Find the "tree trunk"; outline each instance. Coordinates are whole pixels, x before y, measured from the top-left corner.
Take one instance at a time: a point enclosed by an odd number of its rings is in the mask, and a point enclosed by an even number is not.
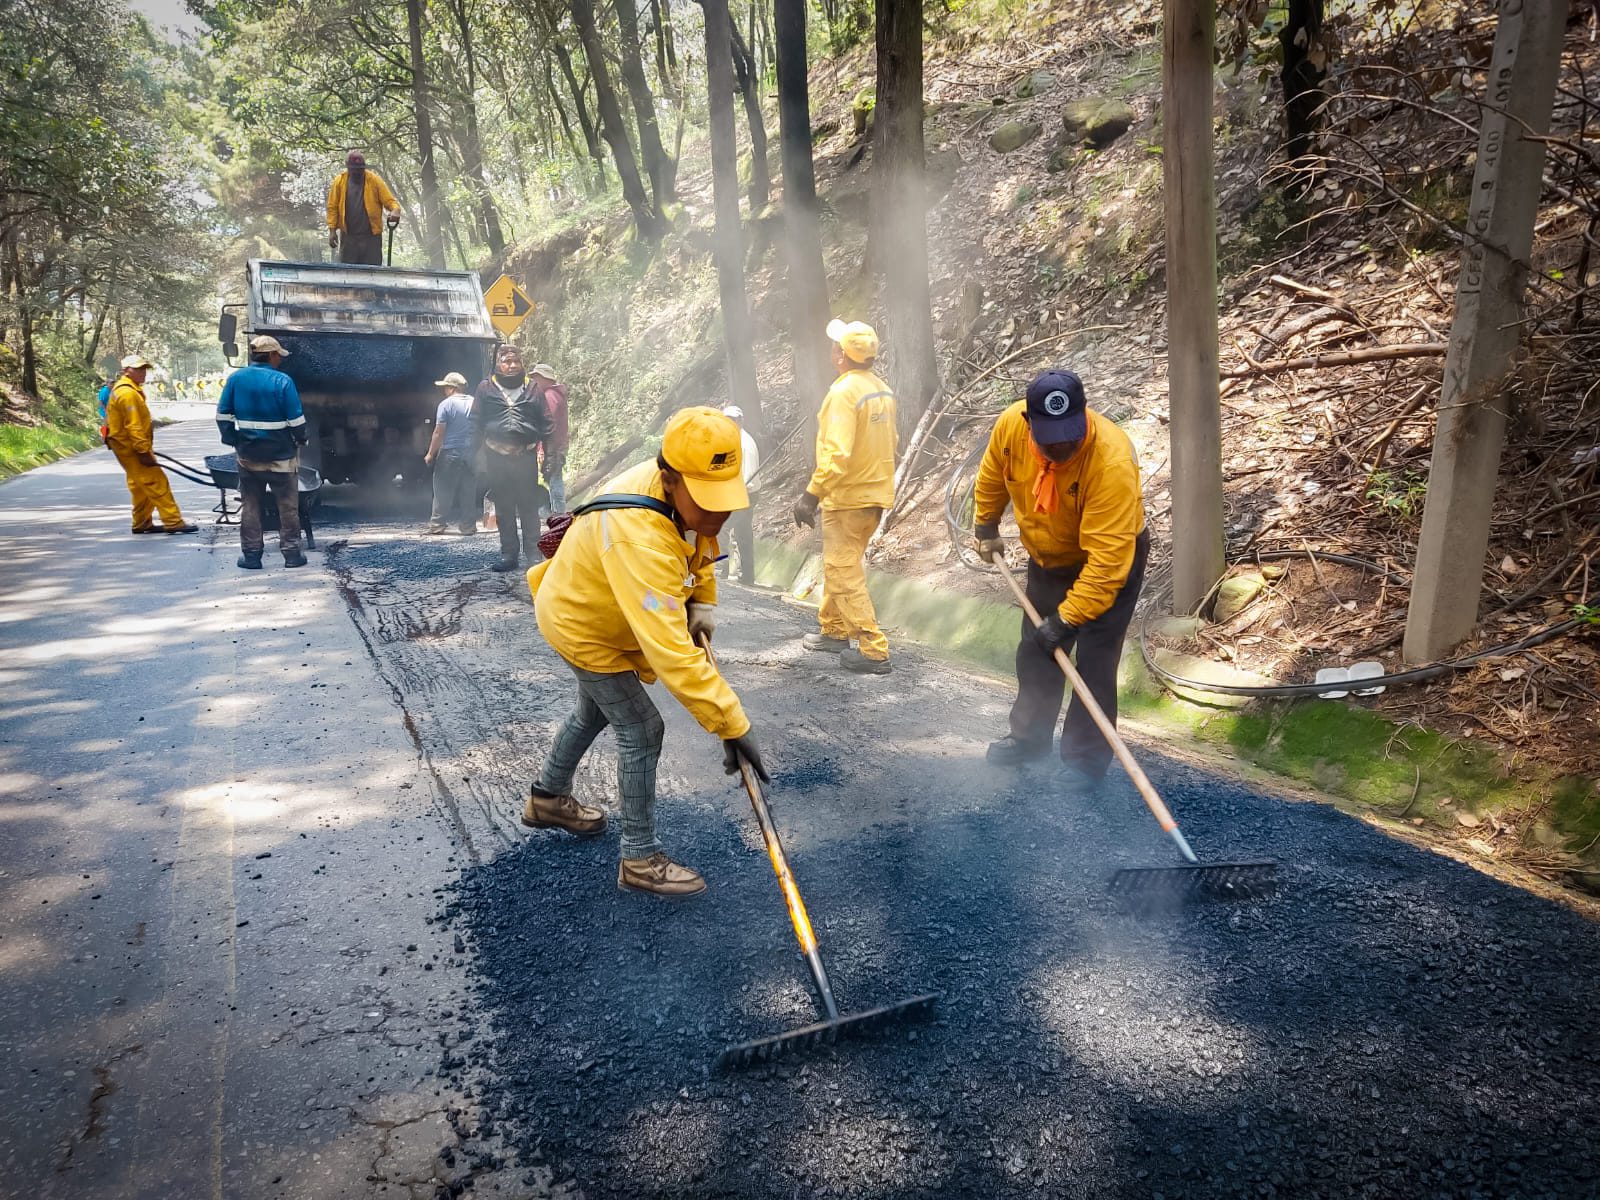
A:
[[[682,96],[676,81],[676,64],[670,37],[668,0],[650,0],[658,75],[662,91],[677,105],[682,105]]]
[[[644,71],[635,4],[638,0],[613,0],[619,26],[621,54],[620,59],[621,72],[634,109],[642,159],[650,180],[656,211],[660,212],[675,199],[675,183],[676,165],[666,153],[661,142],[653,97]]]
[[[416,131],[422,200],[424,233],[424,247],[431,269],[443,269],[445,261],[441,198],[435,164],[427,69],[424,57],[422,36],[423,0],[406,0],[411,68],[411,89]]]
[[[578,84],[568,49],[558,40],[553,40],[552,47],[572,95],[577,117],[589,153],[595,165],[597,184],[596,190],[603,191],[607,184],[604,155],[598,133],[585,105],[582,87]]]
[[[742,408],[753,436],[759,436],[763,426],[753,353],[754,338],[743,273],[743,250],[740,226],[735,121],[733,106],[732,27],[727,0],[701,0],[704,9],[710,140],[715,220],[714,250],[718,273],[730,401]]]
[[[545,64],[545,75],[549,99],[558,117],[565,141],[574,160],[581,168],[585,151],[580,147],[555,83],[553,70],[547,57]],[[602,178],[598,180],[585,180],[585,189],[591,196],[603,190],[604,182]]]
[[[730,21],[732,36],[732,62],[735,78],[742,98],[750,134],[752,161],[751,183],[748,194],[750,213],[753,218],[765,208],[769,200],[771,185],[766,131],[759,101],[758,84],[759,74],[756,69],[751,55],[736,26]]]
[[[829,343],[824,330],[830,314],[814,176],[806,53],[806,0],[776,0],[774,13],[785,243],[789,280],[791,336],[796,381],[801,393],[802,412],[819,403],[829,382]]]
[[[582,43],[595,87],[601,134],[611,149],[626,201],[630,207],[640,237],[648,242],[658,240],[662,232],[660,221],[644,190],[624,120],[606,67],[604,49],[596,26],[592,0],[569,0],[570,9]]]
[[[1325,97],[1322,86],[1326,71],[1311,57],[1321,33],[1323,21],[1323,0],[1289,0],[1286,22],[1279,35],[1283,58],[1281,78],[1283,88],[1286,132],[1285,153],[1287,161],[1294,162],[1309,154]]]
[[[491,256],[497,261],[503,258],[506,245],[497,209],[484,172],[484,158],[476,108],[477,70],[472,38],[472,23],[464,0],[454,0],[452,10],[457,20],[461,41],[461,54],[465,77],[464,122],[461,147],[463,172],[469,180],[478,202],[479,216]]]
[[[877,95],[874,118],[872,247],[869,257],[883,277],[885,340],[892,347],[891,380],[897,399],[897,419],[903,438],[909,437],[938,387],[928,271],[924,170],[922,24],[921,5],[913,0],[876,0]]]
[[[106,317],[115,302],[118,283],[119,260],[113,260],[108,277],[106,297],[98,309],[87,348],[83,358],[84,365],[93,368],[101,339]]]

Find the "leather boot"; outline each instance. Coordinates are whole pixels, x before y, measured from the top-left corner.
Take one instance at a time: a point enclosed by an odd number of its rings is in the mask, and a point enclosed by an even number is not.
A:
[[[802,645],[808,650],[832,653],[840,653],[849,648],[849,639],[836,638],[817,632],[805,634]]]
[[[497,573],[503,573],[516,570],[519,565],[519,561],[515,558],[503,558],[491,566],[490,570]]]
[[[597,836],[605,831],[607,820],[605,812],[601,809],[580,804],[571,795],[545,796],[531,790],[521,819],[523,825],[532,828],[560,828],[582,837]]]
[[[867,657],[854,648],[846,648],[840,652],[840,666],[845,670],[858,674],[884,675],[891,674],[893,667],[888,659],[875,659]]]
[[[237,560],[237,566],[242,569],[255,570],[262,570],[262,553],[258,551],[253,553],[249,552],[242,552]]]
[[[284,562],[286,568],[295,568],[307,565],[307,560],[303,552],[300,549],[284,552]]]
[[[1051,747],[1048,739],[1040,743],[1025,742],[1010,734],[989,744],[986,753],[986,760],[993,764],[1005,766],[1019,765],[1044,756],[1049,753]]]
[[[638,891],[666,897],[684,897],[698,895],[707,888],[703,877],[692,869],[672,862],[664,852],[658,852],[644,859],[620,859],[617,885],[622,889]]]

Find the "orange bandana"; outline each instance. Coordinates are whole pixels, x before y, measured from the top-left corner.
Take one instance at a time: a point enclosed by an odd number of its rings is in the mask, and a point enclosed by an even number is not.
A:
[[[1057,478],[1065,469],[1068,463],[1056,463],[1045,457],[1030,437],[1029,446],[1036,464],[1040,469],[1035,481],[1033,492],[1033,512],[1052,514],[1058,510],[1060,501]]]

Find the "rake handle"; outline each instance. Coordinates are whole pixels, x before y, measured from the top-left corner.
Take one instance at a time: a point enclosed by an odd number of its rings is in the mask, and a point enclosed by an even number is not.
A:
[[[1076,697],[1089,713],[1162,829],[1170,835],[1187,861],[1194,864],[1198,861],[1166,805],[1091,692],[1063,649],[1056,647],[1053,657],[1067,679]],[[1006,563],[997,557],[995,565],[1035,627],[1043,625],[1043,619]]]
[[[822,1003],[827,1021],[837,1020],[839,1015],[829,979],[821,959],[817,940],[804,903],[786,857],[778,831],[772,819],[761,782],[752,765],[742,753],[737,751],[741,778],[754,810],[767,852],[780,886],[796,937]],[[696,639],[714,670],[720,670],[708,636],[702,634]]]

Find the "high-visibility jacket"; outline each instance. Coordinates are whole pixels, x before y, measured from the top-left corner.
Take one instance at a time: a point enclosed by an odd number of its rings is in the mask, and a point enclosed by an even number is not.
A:
[[[599,673],[635,672],[646,683],[659,679],[706,731],[724,739],[742,736],[751,726],[737,697],[688,633],[686,603],[716,603],[715,561],[719,553],[716,539],[679,531],[676,522],[653,510],[625,508],[592,512],[578,517],[565,533],[555,556],[527,572],[539,627],[551,647],[573,666]],[[614,478],[601,493],[629,493],[666,499],[657,464],[648,461]]]
[[[1084,625],[1109,609],[1128,576],[1135,556],[1135,542],[1145,525],[1137,457],[1130,439],[1115,423],[1093,411],[1088,412],[1088,429],[1083,446],[1057,472],[1058,507],[1054,513],[1036,511],[1035,488],[1043,469],[1025,417],[1026,401],[1018,401],[999,416],[979,469],[975,492],[975,523],[997,526],[1009,502],[1014,510],[1021,540],[1033,560],[1048,569],[1083,568],[1058,610],[1063,620],[1072,625]]]
[[[894,396],[888,385],[871,371],[858,368],[843,373],[830,388],[819,411],[815,470],[806,491],[820,499],[823,510],[891,507],[894,499],[894,473],[897,439]]]
[[[401,208],[385,181],[375,172],[369,169],[365,173],[363,201],[369,220],[371,234],[376,235],[382,233],[382,214],[384,210],[398,214]],[[348,171],[342,171],[334,178],[327,197],[327,225],[330,230],[342,230],[345,224]]]
[[[106,440],[112,447],[134,455],[153,453],[153,428],[142,385],[123,374],[114,382],[106,411]]]
[[[295,383],[286,373],[265,363],[253,363],[232,373],[224,385],[218,404],[216,418],[222,442],[235,448],[241,461],[252,463],[274,463],[294,458],[309,438],[300,397]]]

